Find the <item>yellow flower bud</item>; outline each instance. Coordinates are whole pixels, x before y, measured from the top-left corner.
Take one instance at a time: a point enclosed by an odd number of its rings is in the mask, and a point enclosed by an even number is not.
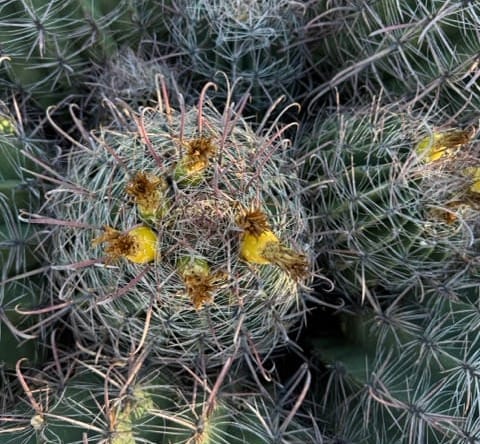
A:
[[[417,144],[415,150],[420,155],[425,155],[426,162],[429,163],[454,155],[459,149],[469,141],[471,136],[469,131],[461,130],[447,130],[449,131],[435,132],[432,134],[421,139]]]
[[[146,226],[140,226],[125,232],[120,232],[112,228],[107,226],[103,235],[93,240],[91,244],[96,245],[102,243],[107,243],[105,250],[108,262],[123,257],[134,263],[142,264],[147,263],[159,258],[157,250],[157,235],[152,229]]]
[[[271,263],[270,260],[266,259],[263,254],[268,244],[277,243],[280,243],[277,237],[271,230],[261,232],[258,236],[247,232],[244,233],[241,240],[240,251],[240,255],[246,262],[257,264],[267,264]]]
[[[15,134],[15,127],[10,119],[4,117],[0,117],[0,133],[3,134]]]
[[[265,214],[260,209],[253,209],[248,211],[244,210],[237,220],[238,225],[243,229],[240,242],[240,257],[247,262],[254,264],[273,264],[278,266],[296,280],[305,277],[308,273],[308,263],[305,256],[283,245],[270,228]]]

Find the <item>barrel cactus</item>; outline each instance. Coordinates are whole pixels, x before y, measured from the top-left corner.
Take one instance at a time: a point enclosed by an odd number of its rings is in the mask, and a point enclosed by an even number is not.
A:
[[[173,403],[168,397],[172,395],[171,384],[166,381],[160,369],[149,369],[148,375],[140,365],[132,369],[121,365],[113,366],[104,362],[95,364],[83,360],[81,366],[75,366],[75,372],[73,376],[67,372],[63,374],[51,364],[42,371],[37,371],[29,377],[22,369],[22,361],[18,363],[16,370],[22,385],[24,393],[18,397],[16,406],[12,407],[7,415],[0,415],[0,439],[6,443],[22,442],[29,443],[61,443],[82,444],[85,440],[115,444],[133,444],[137,442],[159,443],[165,427],[165,419],[155,414]]]
[[[479,21],[480,7],[478,2],[432,0],[392,2],[379,0],[372,2],[364,1],[352,3],[337,1],[315,3],[316,16],[307,27],[313,64],[323,80],[320,86],[312,91],[312,96],[317,98],[336,86],[346,94],[358,91],[365,86],[371,91],[377,91],[381,88],[394,100],[403,97],[417,104],[421,103],[428,108],[434,100],[439,100],[450,113],[460,118],[475,117],[480,105],[480,91],[478,81]]]
[[[289,141],[284,137],[285,130],[293,125],[261,127],[254,132],[241,116],[239,109],[228,100],[220,113],[205,96],[211,84],[206,85],[197,106],[186,107],[180,94],[177,99],[178,110],[173,107],[164,82],[159,80],[158,105],[135,114],[130,108],[116,108],[113,123],[94,132],[89,140],[79,142],[64,154],[63,184],[47,192],[44,217],[36,216],[31,222],[52,224],[49,236],[53,251],[44,260],[52,265],[51,281],[55,283],[59,307],[69,306],[69,323],[76,338],[89,346],[108,347],[113,355],[122,355],[133,347],[148,345],[159,360],[177,365],[201,364],[207,368],[220,364],[230,355],[237,357],[245,353],[259,357],[268,355],[279,345],[288,343],[290,330],[297,327],[303,315],[312,271],[307,244],[309,236],[297,172],[286,156]]]
[[[261,391],[243,378],[234,382],[225,380],[212,391],[205,388],[214,381],[205,381],[199,384],[200,379],[172,374],[168,368],[150,365],[145,359],[146,353],[140,353],[128,361],[109,362],[101,358],[92,363],[88,358],[80,359],[63,374],[56,374],[52,364],[30,376],[23,371],[21,361],[17,366],[17,371],[24,393],[18,396],[16,405],[5,415],[0,412],[0,438],[4,444],[12,444],[17,442],[34,443],[38,442],[79,444],[88,441],[116,444],[133,444],[141,442],[147,444],[223,444],[270,444],[298,442],[316,442],[315,429],[310,419],[297,414],[297,408],[288,410],[288,404],[296,400],[287,389],[284,394],[272,389],[270,393]]]
[[[194,90],[207,81],[211,80],[217,72],[224,72],[233,83],[238,83],[236,90],[239,97],[248,90],[252,96],[250,107],[252,112],[262,113],[281,95],[296,97],[299,81],[304,74],[303,69],[305,57],[302,40],[302,31],[305,19],[305,7],[296,2],[285,0],[278,1],[268,0],[241,2],[235,0],[219,1],[203,1],[179,0],[172,3],[171,13],[166,15],[166,27],[169,31],[171,48],[170,53],[182,77],[189,78]],[[226,98],[221,89],[219,101]],[[217,81],[224,81],[220,76]]]
[[[375,293],[413,291],[421,298],[444,287],[449,278],[464,269],[466,263],[474,264],[478,249],[478,193],[472,192],[475,182],[474,165],[479,165],[475,147],[478,143],[473,129],[440,127],[442,119],[432,122],[432,116],[416,116],[397,110],[395,106],[381,107],[342,109],[332,115],[321,115],[302,137],[304,161],[304,176],[310,184],[310,201],[318,242],[317,246],[319,266],[334,283],[341,295],[352,302],[377,304]]]
[[[479,356],[476,330],[479,319],[477,306],[479,293],[476,285],[476,302],[464,300],[449,301],[440,294],[434,295],[423,303],[418,303],[412,295],[385,295],[384,301],[391,301],[385,308],[367,308],[340,316],[338,339],[313,334],[310,338],[314,359],[317,365],[321,362],[327,367],[326,379],[318,383],[313,397],[318,407],[318,414],[322,420],[330,419],[332,435],[343,442],[394,443],[470,443],[478,441],[480,434],[478,422],[478,378]],[[325,383],[330,389],[327,393],[324,389]]]

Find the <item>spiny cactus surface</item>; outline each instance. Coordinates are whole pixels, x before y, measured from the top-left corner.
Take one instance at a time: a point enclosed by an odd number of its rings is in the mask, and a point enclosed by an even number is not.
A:
[[[375,291],[400,292],[410,288],[422,297],[432,291],[436,293],[457,273],[461,273],[469,263],[475,268],[475,258],[478,254],[478,194],[472,191],[475,182],[473,169],[469,175],[467,165],[478,165],[476,134],[469,129],[435,127],[426,115],[424,119],[398,111],[393,107],[379,108],[373,107],[342,110],[330,116],[321,115],[302,138],[305,177],[310,184],[309,202],[312,208],[314,225],[318,234],[319,265],[332,280],[338,291],[349,299],[363,303],[368,299],[373,305]]]
[[[408,294],[397,298],[383,309],[367,309],[340,316],[341,336],[336,342],[327,337],[312,339],[315,357],[328,366],[328,393],[323,390],[324,384],[319,384],[316,398],[322,418],[330,417],[335,428],[334,435],[350,442],[385,443],[471,443],[479,439],[478,413],[478,340],[476,330],[479,318],[475,302],[450,302],[440,295],[433,295],[427,303],[417,304]],[[384,301],[391,301],[391,295]]]
[[[211,79],[219,72],[225,72],[232,83],[237,83],[237,93],[239,97],[248,90],[252,96],[251,107],[254,112],[264,112],[281,94],[293,98],[300,78],[304,75],[303,70],[305,55],[301,37],[305,16],[305,8],[297,2],[269,0],[240,2],[236,0],[220,1],[202,1],[181,0],[173,2],[171,15],[167,15],[165,27],[169,30],[171,53],[182,77],[191,77],[192,88],[198,90],[200,85]],[[225,97],[224,92],[219,91],[221,101]],[[222,83],[222,78],[218,78],[218,82]]]
[[[45,209],[50,213],[49,219],[37,218],[31,222],[51,221],[52,256],[44,259],[52,264],[52,280],[58,284],[58,303],[70,304],[70,322],[76,337],[98,346],[110,345],[118,353],[148,343],[157,358],[181,365],[202,362],[207,366],[220,364],[227,356],[245,353],[261,356],[271,353],[277,345],[288,343],[289,332],[304,315],[307,284],[311,276],[310,260],[304,244],[308,229],[300,197],[300,181],[285,154],[290,144],[283,136],[285,129],[274,126],[254,132],[230,103],[220,112],[206,100],[204,89],[199,106],[174,109],[165,90],[161,86],[160,101],[155,108],[144,108],[139,115],[128,109],[117,109],[117,121],[93,134],[88,145],[78,144],[65,154],[64,184],[48,193]]]

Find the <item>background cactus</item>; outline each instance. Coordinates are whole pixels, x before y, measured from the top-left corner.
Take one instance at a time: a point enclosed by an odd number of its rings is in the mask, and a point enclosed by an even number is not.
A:
[[[434,102],[439,102],[451,116],[467,120],[477,115],[479,107],[478,58],[479,47],[478,24],[480,8],[477,2],[448,1],[432,0],[417,2],[362,1],[354,3],[339,1],[317,2],[313,7],[317,14],[307,27],[309,31],[313,63],[323,82],[311,92],[313,97],[319,97],[333,87],[339,87],[345,96],[358,93],[362,89],[372,92],[383,88],[390,101],[407,100],[427,108]]]
[[[130,356],[129,360],[112,365],[102,359],[92,362],[84,357],[72,366],[69,373],[58,375],[53,372],[53,363],[33,376],[24,375],[20,365],[17,369],[25,393],[19,396],[14,410],[7,416],[0,417],[0,437],[4,443],[25,442],[83,443],[85,439],[114,444],[121,444],[141,442],[156,444],[179,444],[194,443],[203,444],[238,443],[265,444],[299,442],[314,442],[315,430],[309,418],[296,415],[296,409],[284,410],[295,400],[287,385],[283,391],[271,384],[269,392],[261,392],[250,382],[244,378],[228,380],[220,384],[216,382],[186,375],[172,374],[167,368],[148,365],[145,352]]]
[[[1,102],[0,126],[0,292],[0,406],[2,410],[11,398],[14,391],[13,372],[17,361],[23,358],[28,359],[30,367],[43,362],[49,352],[43,347],[43,338],[38,324],[39,318],[28,311],[37,308],[43,299],[43,281],[36,276],[41,266],[36,250],[38,246],[38,233],[34,226],[23,223],[19,218],[19,210],[35,211],[40,204],[40,187],[34,175],[38,167],[29,156],[41,154],[34,140],[26,134],[27,129],[23,125],[17,104],[13,102],[8,105]]]
[[[34,211],[40,206],[42,188],[38,176],[39,166],[34,159],[44,162],[46,154],[45,142],[40,136],[36,137],[31,129],[24,126],[21,114],[17,102],[6,103],[0,102],[0,202],[2,217],[0,221],[0,257],[2,261],[1,278],[3,279],[26,272],[38,265],[38,259],[34,253],[36,231],[34,227],[21,222],[19,218],[19,210]]]
[[[173,403],[167,396],[171,396],[171,385],[163,380],[164,376],[159,369],[150,369],[146,375],[141,366],[112,366],[95,364],[83,361],[81,366],[76,366],[75,375],[56,375],[55,380],[45,372],[38,372],[33,376],[22,375],[21,370],[17,370],[21,376],[24,393],[21,404],[17,402],[17,409],[8,417],[0,418],[2,425],[0,436],[3,442],[9,443],[18,442],[19,436],[24,442],[73,443],[82,443],[85,439],[114,444],[123,444],[139,442],[157,443],[164,432],[165,420],[155,414]]]
[[[55,105],[73,91],[78,90],[81,86],[79,80],[88,72],[91,57],[101,58],[115,50],[115,45],[107,31],[109,24],[118,16],[121,5],[93,2],[49,2],[29,0],[5,1],[1,10],[3,22],[2,31],[2,53],[9,58],[5,63],[2,78],[4,85],[9,86],[12,82],[33,97],[34,102],[44,109],[49,105]]]
[[[302,46],[302,33],[305,17],[305,7],[297,2],[268,0],[241,2],[235,0],[221,1],[202,1],[180,0],[173,3],[171,13],[166,15],[166,27],[169,32],[171,49],[169,51],[183,85],[190,90],[199,91],[202,84],[213,79],[218,72],[224,72],[231,83],[236,85],[237,99],[248,90],[252,97],[250,105],[251,111],[261,114],[281,95],[285,95],[291,99],[299,92],[299,81],[304,75],[305,51]],[[224,87],[219,90],[219,103],[225,99],[225,84],[220,76],[214,79]]]
[[[398,293],[409,289],[422,297],[441,291],[451,277],[465,269],[469,261],[473,264],[478,253],[477,228],[478,210],[477,199],[470,190],[473,180],[462,173],[465,164],[478,162],[475,154],[476,136],[468,131],[451,129],[437,130],[443,122],[440,116],[418,116],[399,111],[392,107],[380,107],[379,106],[342,109],[330,116],[320,115],[302,139],[306,179],[309,183],[311,205],[318,242],[316,246],[319,265],[342,295],[357,303],[368,301],[375,306],[375,292]],[[452,152],[442,156],[442,150]],[[423,152],[417,144],[425,145]],[[437,152],[437,157],[426,152]]]
[[[148,57],[127,47],[121,49],[104,63],[95,65],[88,77],[86,84],[92,89],[86,101],[88,105],[90,119],[89,127],[98,127],[103,121],[106,125],[111,119],[111,114],[106,103],[116,103],[121,100],[128,104],[133,110],[141,106],[154,106],[157,99],[157,91],[158,81],[161,75],[171,90],[176,86],[172,77],[176,74],[158,57]]]
[[[479,438],[478,419],[478,343],[475,331],[478,320],[478,312],[474,303],[464,300],[453,302],[435,293],[421,305],[407,294],[400,295],[384,309],[364,309],[348,315],[342,315],[338,321],[338,340],[332,341],[332,337],[310,336],[316,363],[323,362],[329,368],[328,393],[323,392],[324,383],[320,384],[316,397],[322,417],[331,416],[331,424],[335,424],[334,434],[347,442],[416,443],[422,442],[463,443],[473,442]],[[389,294],[385,299],[391,301]],[[475,291],[478,299],[478,287]]]
[[[90,93],[87,82],[94,63],[103,64],[121,48],[127,46],[143,54],[143,50],[150,53],[166,36],[160,25],[165,6],[163,1],[135,1],[124,0],[117,2],[106,0],[63,2],[31,0],[8,0],[0,5],[0,12],[2,16],[1,45],[1,53],[4,58],[0,75],[1,84],[18,95],[23,100],[28,101],[29,107],[35,106],[43,111],[50,105],[61,106],[62,102],[86,100]],[[88,111],[84,103],[84,113]]]

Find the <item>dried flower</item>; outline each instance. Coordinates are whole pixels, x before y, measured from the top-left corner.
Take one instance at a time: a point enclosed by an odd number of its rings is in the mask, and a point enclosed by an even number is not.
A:
[[[179,266],[181,275],[186,287],[187,293],[190,297],[194,306],[197,310],[201,309],[205,304],[209,304],[213,302],[213,293],[219,281],[223,279],[224,277],[223,273],[211,273],[208,263],[204,260],[197,258],[196,259],[187,261]]]
[[[418,154],[425,155],[425,160],[429,163],[439,160],[443,158],[452,156],[464,145],[469,142],[471,135],[470,131],[462,130],[447,130],[449,131],[438,132],[434,132],[430,135],[423,138],[418,142],[415,148]]]
[[[126,193],[133,197],[134,201],[137,206],[140,216],[149,221],[154,221],[163,216],[168,207],[165,192],[167,188],[167,183],[163,178],[142,172],[138,172],[128,183],[126,187]]]
[[[183,143],[186,147],[186,152],[175,167],[174,174],[175,179],[188,182],[190,184],[196,184],[202,179],[203,175],[209,164],[210,160],[216,152],[216,147],[212,142],[212,138],[202,136]]]

